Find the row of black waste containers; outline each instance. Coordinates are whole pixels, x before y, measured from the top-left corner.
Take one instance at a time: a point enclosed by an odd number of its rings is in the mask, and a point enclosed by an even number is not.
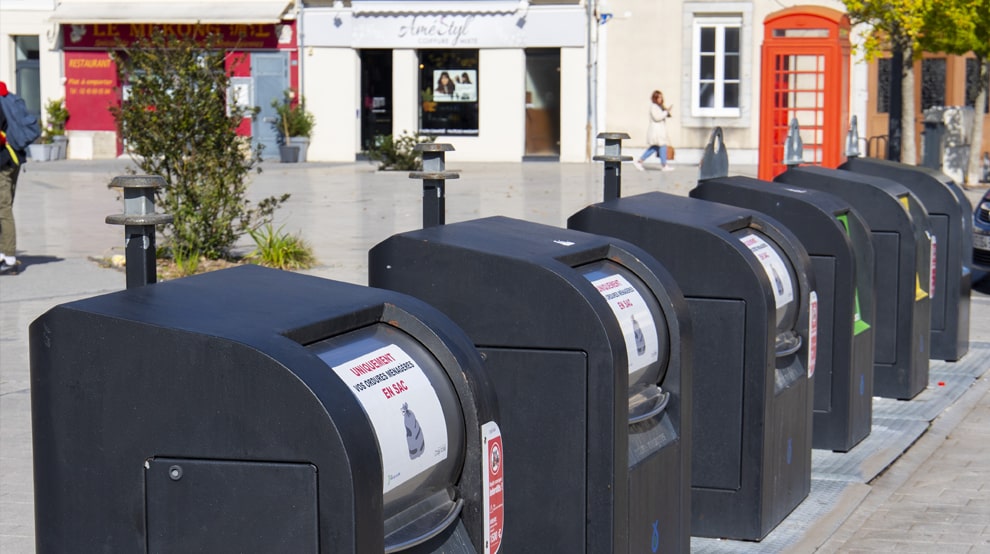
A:
[[[870,434],[872,396],[911,399],[927,386],[929,358],[958,360],[968,349],[971,208],[957,185],[932,170],[875,160],[851,159],[840,169],[794,166],[771,182],[707,171],[688,198],[656,192],[621,198],[619,163],[626,157],[606,155],[606,199],[571,216],[566,229],[497,216],[394,235],[369,251],[369,288],[257,267],[243,267],[131,289],[58,306],[37,319],[30,328],[37,552],[667,552],[689,552],[691,536],[761,540],[809,494],[812,448],[848,451]]]

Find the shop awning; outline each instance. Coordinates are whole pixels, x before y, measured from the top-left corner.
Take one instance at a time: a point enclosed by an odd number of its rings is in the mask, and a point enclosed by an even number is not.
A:
[[[395,0],[351,0],[352,13],[356,15],[365,14],[435,13],[512,13],[525,8],[528,4],[527,0],[445,0],[423,1]]]
[[[87,2],[83,3],[65,2],[59,3],[50,18],[51,22],[67,24],[140,23],[174,24],[274,24],[286,19],[294,19],[291,0],[247,0],[239,2],[201,1],[197,2],[170,2],[166,1],[146,3],[130,2]]]

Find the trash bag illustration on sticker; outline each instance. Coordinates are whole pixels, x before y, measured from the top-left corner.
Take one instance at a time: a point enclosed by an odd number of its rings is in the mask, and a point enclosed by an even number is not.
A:
[[[425,440],[419,423],[416,418],[414,413],[408,408],[408,404],[404,403],[402,407],[402,412],[404,416],[404,421],[406,432],[406,436],[410,459],[415,459],[422,455],[425,449]]]

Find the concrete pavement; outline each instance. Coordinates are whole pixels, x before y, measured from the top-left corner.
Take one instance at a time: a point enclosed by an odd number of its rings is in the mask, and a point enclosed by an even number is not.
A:
[[[919,404],[936,407],[925,419],[896,419],[899,404],[886,407],[892,417],[874,423],[875,451],[865,452],[855,475],[844,481],[820,475],[804,510],[761,544],[703,540],[692,543],[695,551],[808,552],[900,551],[905,552],[990,552],[990,297],[990,281],[985,279],[973,292],[970,354],[959,364],[933,365],[933,374],[949,386],[933,383]],[[0,278],[0,550],[5,554],[34,553],[33,491],[27,325],[53,305],[125,288],[124,274],[91,261],[123,250],[123,229],[104,224],[104,216],[122,211],[117,192],[106,188],[113,177],[124,174],[130,160],[29,163],[21,175],[15,204],[22,275]],[[306,273],[366,285],[367,249],[393,234],[418,228],[421,223],[421,185],[402,172],[377,172],[369,162],[340,164],[264,164],[262,174],[253,176],[249,196],[255,200],[286,191],[293,196],[276,215],[276,224],[298,233],[312,245],[320,265]],[[454,151],[448,154],[448,167],[462,170],[461,178],[447,183],[447,222],[501,214],[561,227],[573,212],[602,198],[602,164],[521,163],[517,164],[460,164]],[[655,167],[640,173],[627,164],[623,173],[623,195],[658,190],[686,195],[696,182],[697,168],[681,166],[674,172],[661,172]],[[815,462],[824,467],[850,459],[816,453]],[[755,176],[754,167],[732,168],[731,173]],[[904,424],[915,431],[901,433]],[[250,249],[246,241],[238,249]]]

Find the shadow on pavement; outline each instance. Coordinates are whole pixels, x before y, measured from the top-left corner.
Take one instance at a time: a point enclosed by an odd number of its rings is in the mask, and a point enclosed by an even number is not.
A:
[[[19,272],[23,273],[28,270],[31,266],[64,261],[64,258],[53,256],[40,256],[22,255],[17,257],[20,262],[20,268]]]

